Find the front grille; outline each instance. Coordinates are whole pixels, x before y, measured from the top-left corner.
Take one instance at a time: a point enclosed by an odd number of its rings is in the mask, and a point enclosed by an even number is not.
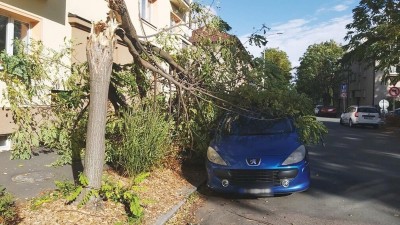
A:
[[[231,177],[230,178],[231,183],[235,184],[239,184],[243,185],[248,184],[272,185],[276,186],[280,185],[280,181],[278,177],[279,170],[230,170],[229,172]]]

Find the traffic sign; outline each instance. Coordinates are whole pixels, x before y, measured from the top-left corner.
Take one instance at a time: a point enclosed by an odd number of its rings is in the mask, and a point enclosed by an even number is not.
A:
[[[380,108],[385,109],[389,107],[389,102],[387,100],[383,99],[379,101],[379,104]]]
[[[346,98],[347,97],[347,93],[345,92],[343,92],[339,95],[343,98]]]
[[[342,93],[347,93],[347,84],[343,83],[340,85],[341,94]]]
[[[400,89],[397,87],[391,87],[389,90],[389,95],[393,97],[396,97],[400,95]]]

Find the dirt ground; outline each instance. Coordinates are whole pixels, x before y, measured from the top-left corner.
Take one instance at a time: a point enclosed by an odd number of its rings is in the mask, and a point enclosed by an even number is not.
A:
[[[154,170],[147,179],[139,185],[138,195],[141,201],[141,204],[144,210],[144,215],[139,224],[154,224],[160,217],[164,215],[179,203],[186,199],[188,203],[184,205],[177,215],[167,224],[186,224],[190,218],[190,210],[198,199],[194,196],[188,196],[188,190],[197,186],[205,180],[205,171],[203,166],[192,166],[188,165],[181,168],[162,168]],[[110,202],[103,202],[103,210],[94,212],[71,204],[65,204],[65,200],[60,199],[53,202],[43,203],[38,209],[32,210],[30,202],[18,203],[18,213],[19,217],[15,224],[32,225],[41,224],[51,225],[59,224],[72,225],[77,224],[81,225],[104,224],[128,224],[124,206],[121,204]],[[129,182],[128,178],[122,177],[111,171],[107,172],[122,182]],[[179,167],[179,165],[174,166]]]

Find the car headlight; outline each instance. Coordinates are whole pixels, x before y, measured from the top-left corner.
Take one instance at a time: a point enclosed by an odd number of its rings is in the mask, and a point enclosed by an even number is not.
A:
[[[210,147],[208,147],[207,152],[207,157],[210,162],[220,165],[224,165],[224,166],[228,165],[226,163],[220,156],[214,148]]]
[[[304,146],[305,145],[301,145],[291,154],[289,156],[282,164],[283,165],[288,165],[297,163],[301,161],[305,158],[306,154],[306,150]]]

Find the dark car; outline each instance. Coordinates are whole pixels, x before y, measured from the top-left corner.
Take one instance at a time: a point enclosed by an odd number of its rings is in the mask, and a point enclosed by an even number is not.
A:
[[[332,106],[323,106],[320,110],[318,114],[318,116],[325,117],[337,117],[337,111],[336,107]]]
[[[395,116],[400,117],[400,108],[398,108],[393,111],[393,116]]]
[[[310,174],[308,156],[308,152],[304,145],[300,142],[298,134],[291,119],[287,118],[268,119],[258,118],[236,115],[229,115],[222,122],[219,130],[208,148],[206,166],[208,175],[207,186],[213,190],[218,192],[262,196],[272,196],[278,194],[284,194],[304,191],[308,189],[310,182]]]

